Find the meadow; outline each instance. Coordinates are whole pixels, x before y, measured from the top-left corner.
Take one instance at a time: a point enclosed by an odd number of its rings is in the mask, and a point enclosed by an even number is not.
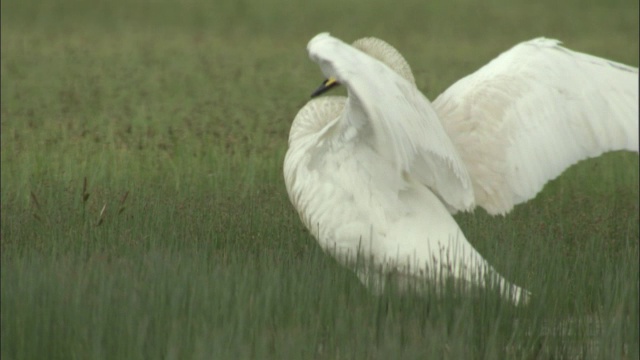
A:
[[[505,277],[534,293],[530,306],[512,307],[488,291],[466,296],[453,290],[425,298],[399,294],[392,289],[379,297],[369,293],[351,273],[321,251],[290,205],[281,176],[291,119],[323,79],[318,67],[308,59],[305,48],[312,35],[325,30],[349,42],[364,36],[378,36],[395,46],[413,67],[418,86],[431,100],[456,80],[468,74],[518,42],[540,36],[560,39],[570,48],[638,67],[638,2],[626,0],[554,1],[461,0],[437,1],[328,0],[306,4],[281,0],[171,1],[8,0],[1,3],[1,354],[3,359],[629,359],[639,358],[639,248],[638,155],[618,152],[579,163],[545,187],[540,194],[505,217],[491,217],[481,210],[455,216],[470,242]]]

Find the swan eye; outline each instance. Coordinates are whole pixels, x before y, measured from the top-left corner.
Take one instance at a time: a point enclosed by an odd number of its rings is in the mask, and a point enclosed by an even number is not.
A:
[[[324,81],[311,95],[312,98],[318,96],[339,84],[335,78],[334,77],[330,77]]]

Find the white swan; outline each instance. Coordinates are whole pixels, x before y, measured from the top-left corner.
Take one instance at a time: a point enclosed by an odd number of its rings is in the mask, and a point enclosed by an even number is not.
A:
[[[492,214],[506,214],[517,204],[533,198],[545,184],[577,161],[614,150],[638,151],[638,69],[563,48],[558,41],[541,38],[518,44],[473,74],[462,79],[449,88],[431,104],[417,88],[409,65],[393,47],[376,38],[364,38],[350,45],[322,32],[308,43],[309,57],[318,64],[327,80],[313,93],[314,97],[339,84],[347,87],[348,97],[329,96],[312,99],[297,114],[292,124],[284,167],[285,182],[290,199],[304,223],[322,247],[345,265],[354,269],[364,283],[377,292],[383,289],[387,273],[395,274],[403,285],[408,285],[407,279],[429,278],[437,283],[445,275],[483,286],[488,278],[496,279],[504,297],[516,303],[526,302],[529,292],[509,283],[497,274],[467,240],[450,213],[482,207]],[[355,263],[359,257],[376,266],[381,272],[373,272]]]

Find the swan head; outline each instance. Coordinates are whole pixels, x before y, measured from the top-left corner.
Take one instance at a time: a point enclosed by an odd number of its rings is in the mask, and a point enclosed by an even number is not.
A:
[[[380,39],[373,37],[365,37],[355,41],[350,45],[354,48],[383,63],[402,77],[415,86],[415,79],[408,63],[397,49]],[[327,76],[327,78],[311,95],[312,99],[341,84],[335,76]],[[329,33],[322,33],[315,36],[308,44],[308,50],[316,43],[326,40],[338,40],[330,36]],[[319,64],[325,74],[328,75],[321,62]]]

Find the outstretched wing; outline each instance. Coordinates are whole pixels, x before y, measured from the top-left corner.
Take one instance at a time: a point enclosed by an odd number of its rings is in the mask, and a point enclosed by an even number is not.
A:
[[[547,182],[553,179],[574,163],[612,150],[626,150],[638,152],[638,69],[564,48],[555,40],[540,38],[517,45],[474,73],[458,81],[436,99],[433,105],[441,120],[444,128],[464,161],[472,181],[477,204],[492,214],[505,214],[517,204],[533,198]]]
[[[348,89],[348,97],[342,121],[346,134],[354,130],[360,141],[366,142],[383,157],[394,164],[401,176],[407,175],[429,187],[435,192],[450,206],[459,210],[468,209],[473,206],[473,192],[468,174],[462,161],[444,130],[429,102],[417,88],[381,62],[341,41],[325,33],[315,36],[309,43],[308,48],[311,59],[319,64],[325,76],[334,77]]]

